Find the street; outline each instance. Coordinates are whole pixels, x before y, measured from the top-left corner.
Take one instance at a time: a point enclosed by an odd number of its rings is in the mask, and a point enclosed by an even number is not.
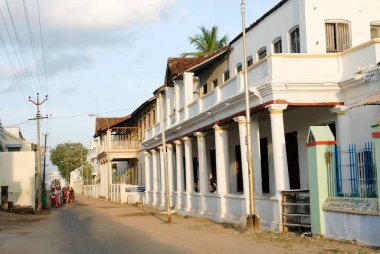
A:
[[[227,224],[218,224],[204,219],[185,217],[175,214],[173,219],[174,223],[169,225],[164,222],[165,217],[155,210],[111,203],[78,195],[77,202],[67,205],[62,208],[53,208],[38,215],[14,215],[2,213],[0,217],[0,253],[268,253],[380,253],[378,250],[360,246],[350,243],[344,243],[318,238],[303,238],[295,234],[281,234],[268,232],[254,233],[248,233],[244,229]]]

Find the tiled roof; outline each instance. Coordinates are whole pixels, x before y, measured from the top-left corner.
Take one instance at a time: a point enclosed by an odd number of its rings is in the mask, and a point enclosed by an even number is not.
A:
[[[170,85],[171,80],[175,77],[179,75],[186,70],[211,58],[223,52],[227,51],[231,49],[229,45],[222,48],[221,48],[210,55],[206,57],[183,58],[168,58],[166,71],[165,80],[165,85]]]
[[[101,132],[108,129],[109,128],[111,128],[116,125],[130,118],[132,116],[130,115],[123,117],[113,117],[109,118],[97,117],[96,120],[96,124],[95,133],[94,137],[95,137],[99,136]]]

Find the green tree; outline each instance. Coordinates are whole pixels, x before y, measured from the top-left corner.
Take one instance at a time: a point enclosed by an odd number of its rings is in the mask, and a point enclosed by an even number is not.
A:
[[[195,52],[182,53],[180,57],[186,57],[190,56],[197,57],[206,57],[213,53],[219,49],[227,45],[228,39],[227,35],[224,35],[220,40],[218,37],[218,26],[213,26],[209,31],[206,27],[202,26],[198,28],[201,30],[201,33],[193,36],[189,37],[190,43],[192,45],[194,45],[197,51]]]
[[[53,165],[57,166],[59,171],[64,178],[69,182],[70,172],[73,170],[83,165],[86,160],[88,150],[80,143],[71,143],[67,142],[65,143],[59,144],[51,151],[50,160]]]
[[[83,166],[83,172],[84,182],[86,185],[91,184],[92,176],[93,167],[92,166],[90,163],[86,162]]]

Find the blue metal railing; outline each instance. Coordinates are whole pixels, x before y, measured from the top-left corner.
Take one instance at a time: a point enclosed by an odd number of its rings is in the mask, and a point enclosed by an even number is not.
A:
[[[326,157],[328,168],[327,167],[329,196],[334,197],[350,197],[373,198],[378,197],[377,188],[377,182],[375,158],[375,150],[372,142],[367,142],[363,147],[358,149],[355,144],[349,145],[348,150],[343,150],[338,145],[326,151]]]

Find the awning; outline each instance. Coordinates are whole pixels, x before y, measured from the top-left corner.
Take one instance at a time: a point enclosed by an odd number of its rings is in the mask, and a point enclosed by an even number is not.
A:
[[[356,107],[360,107],[370,105],[380,105],[380,91],[378,91],[371,95],[370,95],[364,99],[356,103],[349,107],[351,109]]]

